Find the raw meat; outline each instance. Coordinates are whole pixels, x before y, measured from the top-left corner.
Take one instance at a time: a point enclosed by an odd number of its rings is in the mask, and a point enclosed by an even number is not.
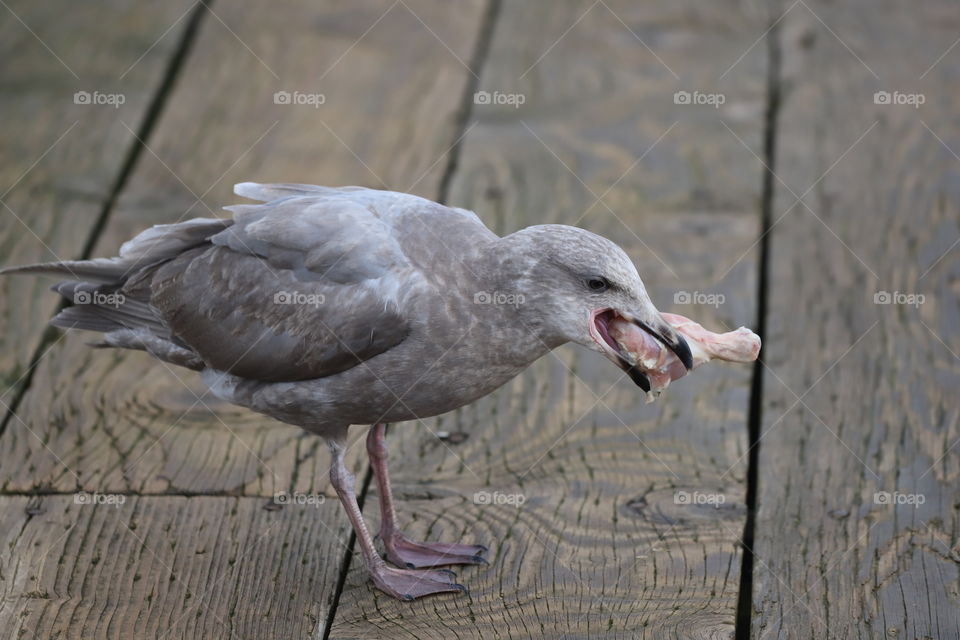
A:
[[[618,319],[609,325],[609,334],[634,361],[635,366],[649,378],[651,388],[646,401],[651,403],[669,383],[685,375],[687,370],[672,351],[666,348],[655,338],[632,323]],[[692,352],[694,368],[715,359],[733,362],[747,363],[756,360],[761,346],[761,340],[755,333],[743,326],[734,331],[720,334],[709,331],[693,320],[677,314],[663,313],[663,317],[685,338]]]

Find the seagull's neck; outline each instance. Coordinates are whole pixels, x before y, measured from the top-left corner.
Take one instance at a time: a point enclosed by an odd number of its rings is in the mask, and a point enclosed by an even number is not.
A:
[[[528,339],[522,348],[531,362],[568,340],[556,335],[549,322],[550,318],[541,313],[540,304],[544,289],[532,279],[536,262],[542,258],[529,238],[519,232],[498,239],[487,246],[477,258],[475,273],[481,274],[480,290],[486,293],[490,308],[487,312],[524,333]]]

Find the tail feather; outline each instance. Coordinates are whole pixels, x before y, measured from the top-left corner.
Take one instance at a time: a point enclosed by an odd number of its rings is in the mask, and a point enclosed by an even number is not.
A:
[[[171,339],[170,333],[160,317],[146,302],[125,296],[121,293],[86,283],[64,282],[54,287],[56,291],[75,304],[62,311],[50,321],[52,325],[64,328],[77,328],[104,332],[120,329],[145,329],[164,339]]]
[[[90,344],[94,347],[112,347],[146,351],[156,358],[172,364],[198,371],[202,371],[206,366],[200,356],[191,350],[160,338],[145,330],[124,329],[106,333],[103,342]]]
[[[103,342],[98,345],[148,351],[162,360],[194,369],[203,369],[203,364],[199,356],[171,334],[160,315],[150,304],[151,293],[149,284],[154,270],[160,265],[184,252],[204,244],[212,236],[234,224],[231,219],[199,218],[174,224],[153,226],[122,245],[118,257],[55,262],[0,268],[0,274],[46,274],[70,278],[55,285],[53,289],[73,304],[58,313],[50,322],[53,326],[105,333]]]
[[[8,267],[0,269],[0,275],[13,274],[36,274],[65,276],[93,283],[108,284],[120,281],[123,277],[127,267],[117,259],[105,259],[101,258],[93,260],[52,262]]]
[[[50,320],[50,324],[57,327],[67,329],[77,329],[107,333],[125,328],[111,319],[102,317],[86,308],[85,307],[67,307]]]
[[[51,288],[76,306],[87,305],[95,306],[106,312],[114,312],[129,318],[140,326],[152,328],[163,329],[162,319],[155,309],[145,301],[131,296],[126,290],[118,291],[108,287],[99,286],[84,282],[64,281]]]
[[[191,248],[206,242],[210,237],[232,225],[232,219],[197,218],[179,223],[153,226],[123,244],[117,257],[86,260],[62,261],[9,267],[0,269],[0,274],[16,274],[27,273],[65,276],[78,281],[86,281],[91,283],[120,285],[133,274],[145,268],[174,257]]]

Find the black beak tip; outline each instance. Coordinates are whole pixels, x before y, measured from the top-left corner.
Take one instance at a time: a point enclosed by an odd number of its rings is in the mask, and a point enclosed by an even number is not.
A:
[[[669,345],[673,351],[684,365],[687,370],[692,370],[693,366],[693,362],[692,353],[688,344],[684,338],[678,335],[676,345]]]
[[[634,366],[629,366],[629,365],[624,368],[632,381],[646,392],[649,392],[651,388],[649,380],[645,374]]]

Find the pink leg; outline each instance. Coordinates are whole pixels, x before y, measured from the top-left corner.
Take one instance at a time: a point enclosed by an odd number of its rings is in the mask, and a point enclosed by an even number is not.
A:
[[[417,568],[459,564],[489,564],[481,555],[488,550],[485,546],[450,543],[439,543],[417,542],[409,539],[397,528],[395,507],[387,469],[387,453],[385,441],[385,424],[379,423],[371,426],[367,440],[367,449],[378,487],[381,512],[381,526],[380,535],[386,549],[386,559],[398,566],[410,568]]]
[[[329,441],[332,457],[330,475],[331,481],[353,527],[372,580],[379,589],[398,599],[410,600],[427,595],[448,592],[466,592],[466,587],[454,582],[455,574],[446,570],[414,571],[394,568],[387,566],[383,559],[376,553],[372,538],[363,520],[355,495],[355,478],[343,464],[344,439]]]

